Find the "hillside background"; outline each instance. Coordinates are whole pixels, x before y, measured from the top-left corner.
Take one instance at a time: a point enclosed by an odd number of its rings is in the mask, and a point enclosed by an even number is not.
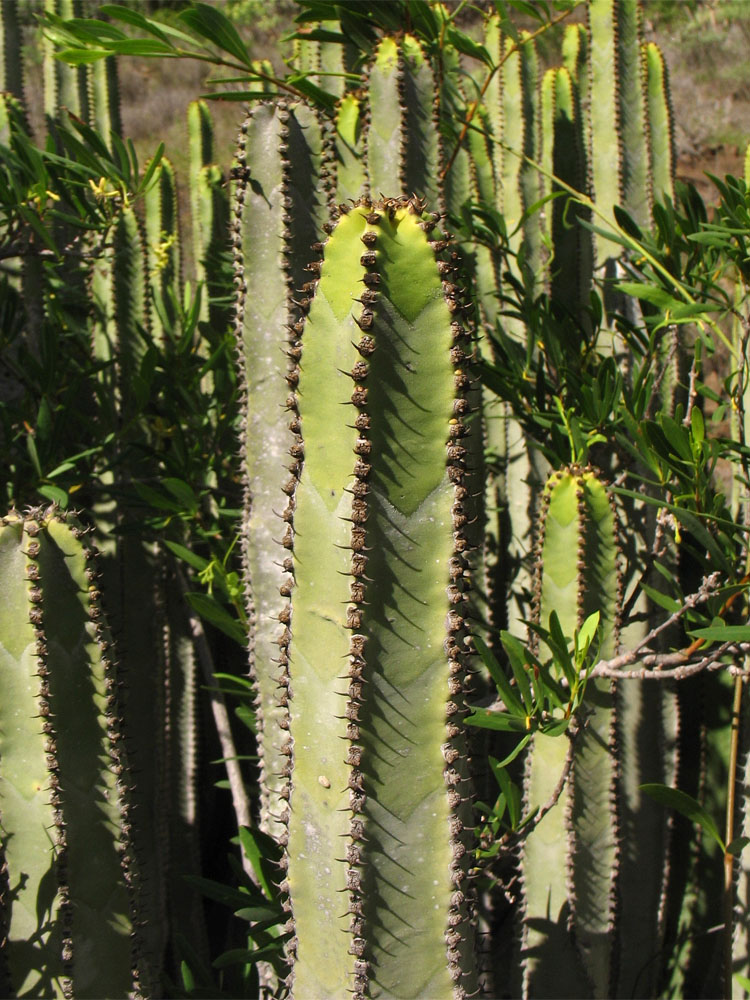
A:
[[[745,150],[750,137],[750,8],[749,0],[645,0],[645,37],[660,43],[670,69],[678,155],[678,179],[695,182],[704,198],[711,201],[713,189],[704,172],[742,174]],[[124,131],[145,159],[162,140],[179,174],[185,171],[187,149],[185,115],[188,102],[211,90],[205,64],[183,60],[121,58],[119,62]],[[293,0],[216,0],[216,5],[232,18],[248,44],[254,58],[269,58],[280,69],[291,48],[279,40],[293,28],[293,19],[298,9]],[[211,109],[215,117],[218,160],[229,164],[242,111],[239,104],[214,102]],[[40,77],[26,81],[31,104],[41,92],[41,37],[33,22],[44,0],[18,0],[25,15],[27,56],[35,57]],[[181,4],[151,0],[130,0],[130,4],[148,13],[178,8]],[[557,40],[552,33],[540,40],[541,59],[555,60]]]

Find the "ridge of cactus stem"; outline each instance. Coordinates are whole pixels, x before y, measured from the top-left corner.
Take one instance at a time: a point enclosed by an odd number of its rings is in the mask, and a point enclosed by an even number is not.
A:
[[[294,502],[293,543],[295,577],[289,651],[292,763],[287,878],[294,924],[292,993],[296,996],[464,996],[474,990],[473,945],[466,900],[467,770],[461,726],[463,519],[461,412],[455,385],[465,388],[463,332],[450,313],[461,309],[446,267],[443,281],[433,254],[444,246],[427,240],[434,222],[415,201],[391,199],[357,205],[330,227],[316,292],[305,325],[294,401],[304,458]],[[356,299],[364,306],[358,318],[351,313]]]
[[[618,119],[617,137],[619,142],[622,168],[622,205],[641,227],[650,225],[652,197],[648,136],[644,65],[641,53],[643,12],[640,0],[621,0],[616,6],[617,83]]]
[[[622,203],[622,153],[619,127],[618,77],[617,0],[594,0],[585,7],[589,34],[590,70],[589,75],[590,153],[591,161],[590,180],[592,195],[599,209],[608,217],[613,217],[613,207]],[[608,259],[619,255],[620,247],[597,233],[594,237],[595,267],[603,265]],[[617,141],[613,142],[613,128]]]
[[[668,69],[661,50],[655,43],[650,42],[641,47],[644,69],[647,106],[646,118],[650,159],[650,185],[654,201],[661,202],[668,198],[673,199],[676,157],[675,148],[674,121],[670,91]]]
[[[403,170],[404,154],[407,137],[404,127],[403,110],[400,95],[403,71],[402,58],[398,41],[387,36],[380,41],[367,73],[368,123],[366,146],[366,157],[369,191],[374,197],[397,186],[400,192],[403,188]]]
[[[440,143],[438,134],[434,126],[434,108],[437,91],[433,70],[418,39],[407,33],[401,41],[401,55],[400,98],[404,120],[404,133],[407,140],[402,171],[404,191],[425,199],[428,204],[438,205],[440,201]]]
[[[118,998],[141,994],[139,937],[134,919],[136,877],[130,832],[127,762],[121,737],[110,638],[103,621],[91,551],[77,522],[51,508],[10,514],[0,522],[0,559],[3,565],[4,603],[0,613],[4,691],[14,691],[12,700],[2,699],[10,715],[0,726],[1,775],[0,794],[7,884],[14,886],[4,950],[13,990],[18,994]]]
[[[288,734],[288,711],[285,703],[289,684],[285,638],[289,619],[289,600],[293,585],[291,554],[287,551],[276,557],[276,539],[291,540],[291,529],[286,517],[299,469],[299,458],[289,454],[296,441],[285,412],[290,359],[286,356],[299,336],[299,320],[293,298],[305,303],[309,293],[297,293],[290,271],[287,221],[291,200],[288,194],[285,156],[289,135],[289,107],[285,103],[257,105],[242,125],[236,161],[235,204],[231,229],[235,270],[235,329],[240,383],[243,387],[242,426],[244,505],[242,549],[249,631],[249,668],[255,684],[261,796],[259,818],[260,828],[283,842],[287,837],[290,738]]]
[[[611,745],[615,722],[610,684],[602,680],[590,682],[585,701],[594,711],[575,740],[570,780],[560,799],[524,841],[521,858],[524,887],[523,928],[524,994],[530,997],[556,995],[607,996],[614,976],[612,945],[615,914],[615,881],[619,858],[616,773]],[[552,609],[557,613],[564,635],[571,637],[583,620],[596,610],[600,612],[599,649],[608,656],[616,647],[621,599],[615,514],[605,487],[592,470],[573,467],[553,474],[545,487],[537,561],[536,620],[547,626]],[[527,811],[542,807],[548,801],[564,769],[569,750],[567,738],[536,733],[527,759],[525,793]]]
[[[334,140],[337,164],[336,175],[336,202],[357,201],[367,189],[367,182],[364,149],[367,125],[366,112],[362,100],[356,93],[351,92],[344,95],[338,103],[336,118],[336,130]]]

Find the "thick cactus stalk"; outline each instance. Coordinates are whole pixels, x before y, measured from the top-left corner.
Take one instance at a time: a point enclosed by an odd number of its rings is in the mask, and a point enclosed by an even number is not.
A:
[[[0,4],[0,91],[12,94],[23,102],[23,68],[21,56],[22,48],[22,35],[18,18],[18,5],[14,3]]]
[[[111,137],[113,132],[119,136],[122,132],[121,110],[117,66],[117,61],[113,56],[90,64],[88,80],[88,99],[91,123],[106,143],[111,144]]]
[[[243,449],[245,496],[243,551],[250,632],[250,663],[256,686],[261,782],[260,827],[278,838],[284,830],[279,819],[286,806],[285,793],[288,784],[285,723],[288,710],[279,700],[280,684],[285,672],[279,656],[279,634],[289,614],[288,571],[271,556],[286,529],[281,517],[294,486],[299,463],[289,455],[296,442],[283,417],[288,389],[285,380],[289,364],[288,354],[301,331],[300,312],[309,306],[312,275],[305,271],[327,205],[320,193],[321,136],[311,111],[300,105],[257,105],[243,125],[237,160],[237,178],[233,230],[237,300],[235,323],[241,374],[245,387]],[[247,287],[250,276],[253,283],[252,294]],[[296,225],[290,226],[293,211]]]
[[[404,191],[425,199],[430,204],[438,205],[440,194],[440,145],[438,132],[435,126],[435,81],[432,68],[418,40],[410,34],[406,34],[401,41],[402,60],[401,99],[403,105],[407,143],[406,154],[403,165],[403,177],[402,186]]]
[[[337,166],[336,173],[336,201],[340,203],[349,200],[355,201],[362,197],[367,187],[367,175],[364,154],[365,123],[362,99],[355,93],[348,93],[341,99],[337,110],[334,143]]]
[[[204,101],[199,100],[189,103],[187,117],[188,129],[190,200],[193,244],[193,257],[194,273],[197,281],[205,280],[205,268],[204,261],[206,248],[211,236],[206,237],[204,230],[205,198],[205,176],[200,184],[203,168],[209,166],[213,160],[213,124],[208,107]],[[207,295],[202,304],[201,319],[206,320],[208,316],[208,308]]]
[[[419,204],[400,200],[360,204],[338,221],[326,243],[318,285],[305,326],[299,371],[292,372],[299,452],[305,455],[289,513],[293,518],[293,604],[289,631],[282,638],[282,656],[288,665],[291,786],[285,887],[289,890],[295,936],[292,993],[298,997],[396,996],[447,997],[473,992],[472,943],[466,908],[467,779],[461,727],[463,519],[461,391],[468,385],[454,286],[444,288],[428,235],[434,223]]]
[[[439,140],[434,118],[435,83],[431,68],[417,39],[407,34],[402,40],[386,36],[379,44],[373,61],[368,70],[368,116],[366,136],[367,187],[373,198],[398,186],[400,192],[425,198],[434,203],[438,202]]]
[[[3,599],[0,615],[3,697],[0,703],[0,811],[2,822],[4,958],[14,996],[128,997],[140,992],[133,942],[133,866],[125,792],[128,782],[115,698],[117,685],[111,660],[111,640],[102,619],[95,570],[80,527],[52,510],[34,510],[23,516],[13,511],[0,522],[0,552]]]
[[[590,234],[576,222],[584,214],[581,208],[570,203],[565,194],[553,201],[551,212],[551,233],[554,250],[550,266],[550,286],[552,298],[571,316],[585,323],[583,312],[588,302],[592,278],[592,251]],[[552,131],[551,140],[552,173],[562,181],[576,190],[583,191],[586,185],[586,159],[582,123],[577,111],[577,103],[573,81],[565,67],[555,70],[549,97],[552,104],[550,111]]]
[[[572,764],[572,779],[557,803],[524,841],[521,862],[524,885],[523,939],[524,992],[528,997],[611,995],[613,933],[615,914],[615,879],[618,855],[615,798],[615,760],[611,747],[614,728],[612,696],[607,683],[594,681],[587,688],[587,703],[593,703],[594,714],[578,737]],[[538,621],[547,628],[551,611],[556,611],[564,634],[571,637],[587,615],[600,611],[599,648],[603,657],[615,651],[620,590],[618,577],[615,517],[605,488],[592,470],[574,468],[553,474],[544,491],[542,516],[542,536],[539,548]],[[547,805],[562,774],[569,751],[567,738],[536,734],[527,762],[526,803],[528,811]]]
[[[369,188],[376,195],[391,190],[396,179],[400,188],[403,137],[399,79],[400,74],[398,41],[386,36],[377,47],[374,61],[369,70],[368,87],[369,118],[367,136],[367,168]]]
[[[647,120],[649,140],[651,183],[654,202],[674,198],[674,182],[676,159],[674,129],[667,65],[659,48],[653,41],[642,46],[647,106]]]
[[[44,111],[47,118],[48,127],[52,130],[55,121],[63,108],[84,120],[88,120],[88,93],[86,83],[86,70],[84,66],[72,66],[55,59],[53,43],[45,39],[44,46],[43,75],[44,83]],[[45,10],[67,19],[82,16],[82,7],[81,0],[44,0]]]
[[[175,332],[177,305],[180,299],[180,244],[179,237],[177,192],[174,169],[168,159],[162,159],[155,182],[145,195],[145,230],[147,253],[147,269],[151,302],[151,326],[154,337],[174,336]]]
[[[621,190],[620,139],[616,124],[619,118],[617,78],[617,61],[616,6],[613,0],[594,0],[586,7],[590,39],[591,64],[589,76],[590,90],[590,114],[591,186],[598,208],[608,217],[612,217],[614,206],[621,203]],[[619,254],[619,247],[597,234],[595,238],[596,266]],[[613,142],[613,130],[618,138]]]

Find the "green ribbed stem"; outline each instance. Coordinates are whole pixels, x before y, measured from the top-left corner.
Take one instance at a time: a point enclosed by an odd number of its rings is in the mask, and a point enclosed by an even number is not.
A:
[[[522,862],[524,885],[523,941],[525,996],[611,996],[613,934],[615,913],[614,881],[617,867],[617,825],[613,807],[615,792],[615,760],[611,749],[614,718],[609,682],[594,680],[587,687],[586,706],[594,710],[583,731],[577,737],[570,778],[559,799],[523,843]],[[599,653],[605,658],[615,650],[619,599],[615,519],[606,489],[591,470],[574,468],[553,474],[545,489],[543,507],[543,539],[539,551],[538,620],[546,629],[551,612],[555,610],[564,634],[571,638],[583,620],[595,611],[600,612]],[[530,811],[547,805],[563,771],[569,751],[568,739],[537,734],[526,763],[526,808]]]
[[[461,728],[461,592],[462,458],[456,384],[463,386],[467,376],[458,370],[461,333],[442,294],[441,280],[419,208],[404,202],[358,206],[340,219],[326,244],[321,276],[304,331],[297,400],[304,457],[294,508],[294,587],[289,652],[292,780],[287,879],[295,928],[293,990],[295,997],[444,997],[474,991],[471,935],[463,897],[466,770]],[[355,301],[370,287],[378,296],[361,311],[357,330]],[[455,557],[456,584],[451,587],[450,566]],[[446,466],[446,439],[453,441]]]
[[[321,129],[312,111],[303,105],[258,105],[243,125],[237,159],[241,177],[237,183],[233,237],[237,288],[235,330],[242,359],[241,376],[246,388],[243,436],[245,503],[243,543],[250,637],[250,663],[256,686],[261,778],[260,828],[279,837],[286,830],[280,820],[286,805],[288,764],[285,654],[280,655],[279,638],[289,611],[289,577],[283,559],[277,555],[278,543],[290,529],[281,518],[295,489],[299,462],[289,454],[296,440],[284,415],[289,388],[284,379],[301,330],[300,317],[308,306],[313,275],[305,271],[326,205],[320,191],[322,144]]]
[[[164,158],[158,167],[155,182],[146,193],[144,200],[149,289],[152,303],[151,318],[153,335],[160,338],[176,336],[177,308],[180,302],[180,243],[179,239],[177,191],[174,170],[170,161]]]
[[[655,43],[649,42],[642,47],[647,105],[647,119],[649,134],[651,181],[654,201],[662,202],[667,198],[674,199],[674,180],[676,161],[673,118],[667,67],[662,53]]]
[[[7,936],[4,955],[14,996],[127,997],[139,990],[134,981],[130,882],[133,876],[124,796],[128,783],[115,703],[116,684],[109,652],[111,641],[102,621],[91,556],[78,526],[51,510],[34,510],[23,517],[13,512],[0,522],[0,577],[3,593],[0,614],[0,659],[4,694],[0,704],[0,811],[3,832],[2,851],[14,897],[12,907],[1,916]]]

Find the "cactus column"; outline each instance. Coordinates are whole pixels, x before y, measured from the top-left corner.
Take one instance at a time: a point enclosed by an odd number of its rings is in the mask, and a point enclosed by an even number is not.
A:
[[[291,373],[299,454],[305,451],[297,489],[291,501],[294,588],[290,627],[281,644],[288,668],[291,781],[286,862],[294,935],[292,989],[295,997],[460,997],[475,991],[473,947],[465,894],[469,794],[462,728],[464,520],[462,392],[468,385],[455,286],[445,281],[451,266],[434,258],[445,244],[427,240],[434,223],[418,203],[402,200],[358,204],[332,228],[303,336],[300,369]]]
[[[2,823],[2,881],[0,885],[0,922],[3,933],[2,961],[9,995],[30,996],[123,997],[141,993],[133,972],[131,896],[132,865],[124,791],[127,781],[115,701],[116,682],[107,651],[111,643],[101,621],[95,573],[79,527],[52,511],[35,510],[23,517],[13,512],[0,521],[0,580],[3,584],[0,617],[0,673],[3,695],[0,701],[0,819]]]

